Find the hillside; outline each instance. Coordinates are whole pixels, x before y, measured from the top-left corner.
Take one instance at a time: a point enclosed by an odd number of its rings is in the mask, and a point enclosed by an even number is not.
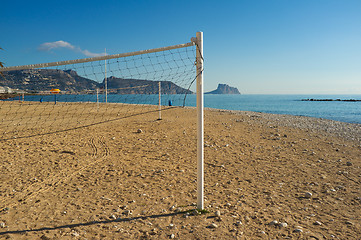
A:
[[[19,70],[7,72],[4,73],[4,78],[0,78],[0,86],[5,86],[9,87],[13,89],[18,89],[28,91],[46,91],[52,88],[57,88],[63,91],[78,92],[83,90],[87,90],[96,89],[99,84],[94,81],[80,76],[74,71],[64,71],[56,69],[32,69],[28,70]]]
[[[134,79],[127,79],[112,77],[107,78],[107,83],[108,89],[111,89],[109,93],[125,94],[158,94],[159,88],[158,81],[153,81]],[[178,86],[172,82],[168,81],[162,81],[161,84],[162,93],[173,94],[192,94],[192,91],[182,88]],[[103,80],[102,86],[104,86],[104,82]]]
[[[101,84],[95,81],[78,75],[76,71],[71,70],[45,69],[31,69],[29,70],[17,70],[4,73],[4,77],[0,77],[0,86],[8,87],[14,89],[24,90],[30,92],[48,91],[53,88],[57,88],[64,92],[77,93],[85,91],[94,90],[104,88],[104,79]],[[109,93],[124,94],[154,94],[158,93],[158,81],[143,80],[137,79],[127,79],[112,77],[107,78]],[[168,81],[162,81],[161,84],[162,92],[166,94],[182,94],[186,93],[191,94],[192,92]]]

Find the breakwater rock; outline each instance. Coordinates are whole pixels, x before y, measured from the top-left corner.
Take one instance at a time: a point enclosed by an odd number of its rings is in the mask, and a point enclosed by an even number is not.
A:
[[[341,102],[339,101],[344,102],[361,102],[361,100],[351,99],[316,99],[310,98],[312,99],[303,99],[300,101],[336,101]]]

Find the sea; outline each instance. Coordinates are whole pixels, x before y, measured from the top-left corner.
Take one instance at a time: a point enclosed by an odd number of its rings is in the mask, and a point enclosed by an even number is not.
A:
[[[249,111],[276,114],[283,114],[299,116],[304,116],[327,119],[350,123],[354,123],[361,124],[361,102],[329,101],[301,101],[304,99],[352,99],[361,100],[361,95],[285,95],[243,94],[240,95],[204,94],[204,107],[209,108],[231,110]],[[108,102],[136,103],[137,104],[158,104],[158,95],[147,95],[147,99],[142,95],[116,95],[112,94],[108,96]],[[167,105],[170,103],[175,106],[182,106],[185,102],[185,106],[196,106],[196,95],[187,95],[184,102],[184,96],[174,95],[167,95],[162,98],[162,104]],[[70,95],[58,95],[56,100],[60,102],[96,102],[96,95],[79,95],[75,98]],[[25,96],[25,101],[40,101],[39,96]],[[49,102],[54,101],[55,95],[50,96],[45,96],[40,100]],[[99,96],[101,102],[104,96]]]

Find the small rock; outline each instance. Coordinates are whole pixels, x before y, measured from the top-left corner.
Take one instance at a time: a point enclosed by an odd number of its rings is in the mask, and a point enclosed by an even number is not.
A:
[[[210,228],[217,228],[219,226],[214,223],[211,224],[207,227]]]
[[[234,224],[237,226],[241,226],[243,223],[240,221],[238,221]]]
[[[201,213],[196,209],[195,208],[192,212],[192,215],[200,215]]]
[[[123,213],[123,214],[128,216],[131,215],[132,215],[132,211],[130,210],[125,210]]]
[[[271,222],[270,221],[269,225],[274,226],[274,225],[278,225],[278,221],[276,220],[275,220]]]
[[[349,221],[344,222],[348,225],[354,225],[354,223]]]
[[[5,228],[6,226],[4,222],[0,222],[0,228]]]
[[[304,231],[302,229],[296,228],[298,229],[294,229],[293,232],[298,233],[300,233]]]
[[[305,192],[304,195],[305,198],[311,198],[312,197],[312,193],[310,192]]]
[[[279,227],[281,227],[285,228],[289,225],[287,223],[283,222],[284,223],[279,223]]]
[[[314,225],[318,225],[318,226],[322,225],[322,223],[318,221],[316,221],[312,224]]]
[[[75,237],[79,237],[81,235],[79,233],[74,231],[74,232],[71,233],[71,235]]]
[[[218,209],[215,213],[215,216],[220,217],[221,215],[221,213]]]
[[[169,224],[170,229],[171,228],[174,228],[175,226],[175,225],[171,223],[172,224]]]
[[[137,132],[138,133],[142,133],[144,131],[142,129],[138,129]]]
[[[171,234],[170,237],[170,239],[174,239],[175,238],[175,234]]]
[[[108,218],[112,219],[116,219],[116,216],[114,215],[112,215]]]
[[[348,166],[352,166],[353,165],[352,162],[347,162],[346,165]]]
[[[45,235],[43,235],[39,238],[42,240],[50,240],[52,239],[48,236],[44,234]]]

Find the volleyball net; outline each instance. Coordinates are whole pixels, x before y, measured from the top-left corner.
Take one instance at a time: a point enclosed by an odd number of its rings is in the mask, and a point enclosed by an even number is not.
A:
[[[203,104],[203,33],[198,31],[196,36],[188,43],[141,51],[66,61],[1,68],[0,85],[0,141],[48,134],[81,128],[147,113],[154,113],[154,118],[161,118],[161,112],[175,107],[197,106],[197,209],[204,209],[204,178],[203,161],[204,157]]]
[[[0,139],[9,139],[49,133],[56,131],[62,131],[91,125],[149,112],[158,112],[154,116],[161,118],[161,111],[174,107],[186,106],[187,96],[194,93],[193,83],[196,77],[196,45],[193,41],[188,43],[148,50],[67,61],[1,68],[2,76],[0,76],[0,94],[3,98],[0,102]],[[189,105],[194,105],[192,99],[189,99]]]

